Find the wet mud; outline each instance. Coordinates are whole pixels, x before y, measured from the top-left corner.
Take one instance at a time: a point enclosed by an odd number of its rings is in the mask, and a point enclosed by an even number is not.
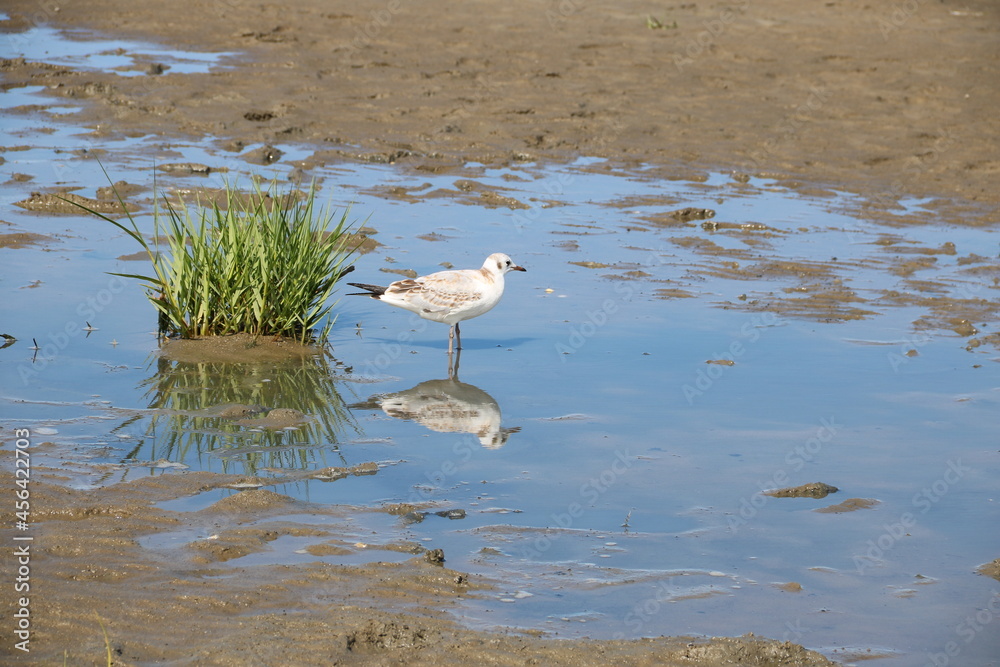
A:
[[[55,214],[77,215],[84,209],[108,216],[123,215],[122,204],[116,201],[104,201],[85,197],[71,193],[54,194],[44,193],[32,193],[30,198],[14,203],[27,210]],[[128,212],[133,212],[139,209],[135,206],[126,204],[125,207]]]
[[[312,505],[266,490],[243,490],[197,512],[185,513],[157,509],[158,503],[238,482],[238,477],[198,472],[164,474],[93,490],[73,490],[62,485],[59,473],[38,468],[32,484],[35,513],[45,545],[32,554],[33,594],[46,603],[37,606],[31,658],[40,662],[99,663],[110,648],[114,664],[155,663],[196,660],[201,664],[317,664],[386,662],[411,665],[522,664],[527,660],[550,664],[711,665],[750,660],[759,665],[833,665],[823,657],[793,644],[751,637],[712,639],[681,638],[628,641],[558,642],[527,636],[481,633],[460,629],[442,613],[464,598],[492,590],[493,582],[448,569],[444,553],[411,544],[370,545],[359,541],[347,525],[357,508]],[[270,544],[285,537],[302,539],[305,551],[316,556],[373,548],[418,555],[402,562],[347,567],[325,564],[241,566],[238,559],[268,550]],[[117,604],[95,607],[87,602],[96,587]],[[325,519],[316,525],[281,519],[283,514]],[[162,535],[181,535],[151,550],[144,545]],[[12,484],[13,474],[3,471],[0,482]],[[109,645],[105,646],[101,625],[110,629]],[[191,632],[191,618],[197,618],[199,632]],[[7,464],[13,455],[2,452]]]
[[[168,69],[127,77],[12,59],[0,63],[8,81],[49,86],[55,96],[96,102],[85,114],[101,122],[101,132],[214,133],[221,141],[334,143],[340,157],[434,169],[446,164],[510,162],[589,155],[687,168],[730,165],[736,175],[763,174],[845,185],[870,197],[874,213],[893,207],[901,193],[955,196],[981,206],[978,218],[995,220],[997,160],[990,137],[1000,136],[995,115],[997,39],[996,4],[978,0],[958,14],[945,5],[923,5],[911,16],[893,16],[888,8],[853,1],[811,9],[786,0],[741,5],[727,15],[721,33],[705,32],[720,12],[709,6],[686,5],[670,11],[677,28],[653,29],[646,24],[648,7],[634,2],[608,9],[574,2],[526,12],[519,5],[491,6],[485,23],[476,2],[462,7],[400,6],[377,22],[367,10],[306,0],[279,11],[264,5],[237,18],[189,5],[192,20],[174,22],[166,8],[102,0],[82,6],[63,7],[48,20],[186,46],[248,53],[250,68],[230,61],[221,72],[181,76]],[[32,2],[10,2],[7,30],[21,29],[39,14]],[[415,34],[411,27],[433,14],[435,30]],[[781,44],[796,57],[779,57],[773,45]]]
[[[818,499],[839,491],[837,487],[821,482],[803,484],[796,487],[790,487],[767,491],[763,494],[777,498],[791,498],[806,497]]]
[[[83,103],[73,121],[90,127],[93,141],[119,136],[213,136],[224,151],[265,143],[241,156],[250,165],[270,165],[283,157],[276,145],[294,141],[320,146],[299,168],[345,161],[394,165],[411,173],[455,176],[451,187],[385,186],[375,194],[401,202],[438,198],[489,209],[521,211],[554,203],[475,181],[465,166],[565,162],[582,155],[608,158],[617,165],[654,167],[644,177],[698,182],[706,169],[722,169],[743,185],[757,175],[821,198],[834,186],[861,196],[861,219],[896,230],[876,240],[880,269],[901,282],[874,295],[850,282],[861,266],[849,261],[777,259],[767,255],[782,240],[809,230],[781,231],[766,221],[737,224],[667,198],[621,200],[617,208],[666,207],[623,228],[679,231],[669,242],[699,257],[675,283],[654,290],[662,300],[695,297],[704,278],[747,283],[747,292],[718,306],[823,322],[869,319],[886,307],[920,307],[917,329],[951,332],[970,348],[1000,345],[1000,335],[980,328],[997,320],[1000,271],[991,248],[957,258],[954,242],[921,248],[907,238],[906,225],[925,224],[929,215],[909,216],[900,200],[927,195],[926,211],[955,225],[982,226],[996,224],[1000,88],[995,65],[1000,54],[996,4],[976,0],[960,15],[949,5],[921,4],[919,15],[886,29],[884,7],[852,1],[811,8],[790,0],[769,0],[736,10],[721,39],[701,29],[719,14],[711,5],[680,5],[663,21],[647,21],[648,7],[634,2],[603,9],[580,3],[558,3],[541,12],[522,3],[491,4],[488,22],[479,3],[400,5],[384,23],[359,9],[314,0],[241,9],[237,17],[212,5],[186,4],[181,22],[175,5],[97,0],[60,7],[45,22],[245,55],[210,74],[177,74],[167,64],[141,63],[136,77],[15,58],[0,61],[4,87],[43,86],[55,102]],[[33,562],[38,588],[36,659],[49,663],[100,661],[106,651],[100,623],[112,629],[110,643],[116,664],[196,660],[201,664],[442,664],[825,665],[833,663],[792,643],[755,638],[556,642],[521,634],[483,634],[458,627],[445,613],[498,583],[447,568],[447,555],[418,544],[361,539],[348,525],[357,512],[384,512],[405,521],[462,520],[465,509],[410,505],[370,508],[306,504],[266,488],[295,481],[298,472],[263,470],[256,476],[184,472],[165,467],[141,480],[87,490],[72,489],[70,470],[39,469],[32,509],[44,545]],[[282,362],[316,357],[321,351],[298,343],[234,336],[208,341],[169,341],[162,350],[163,362],[182,365]],[[219,400],[211,417],[248,429],[294,429],[316,419],[317,410]],[[279,540],[300,540],[303,552],[317,556],[374,550],[414,555],[405,561],[342,567],[326,563],[243,565],[239,559],[264,555]],[[117,200],[142,194],[142,187],[121,183],[93,194],[39,192],[16,204],[30,211],[77,214],[69,200],[110,216],[123,213]],[[503,429],[493,397],[474,396],[479,421],[469,427],[486,448],[501,447],[516,429]],[[961,276],[988,286],[985,292],[961,297],[948,292],[955,283],[924,278],[953,258]],[[642,281],[651,274],[596,257],[570,263],[613,280]],[[156,504],[225,488],[233,494],[196,513],[162,510]],[[20,31],[38,19],[38,3],[11,0],[1,30]],[[327,467],[307,473],[329,482],[379,473],[377,462]],[[158,165],[165,178],[206,176],[221,170],[198,161]],[[57,239],[26,230],[0,234],[0,248],[46,245]],[[390,417],[415,418],[400,395],[372,397]],[[819,484],[773,491],[773,496],[822,498],[837,488]],[[874,508],[877,500],[854,498],[816,511],[840,514]],[[172,192],[218,201],[218,192],[189,187]],[[94,588],[117,603],[93,609]],[[576,235],[606,233],[599,225],[579,226]],[[978,570],[1000,579],[996,560]],[[11,111],[28,117],[45,109],[23,107]],[[793,595],[803,587],[792,581],[778,586]],[[382,271],[409,276],[414,270],[387,266]],[[434,15],[434,30],[413,30]],[[448,391],[414,387],[417,396]],[[364,250],[378,243],[363,233]],[[324,520],[302,524],[305,513]],[[705,362],[730,367],[730,358]]]

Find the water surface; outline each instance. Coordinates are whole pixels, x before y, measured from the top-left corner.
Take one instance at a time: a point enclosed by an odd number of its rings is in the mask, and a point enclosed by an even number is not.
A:
[[[966,618],[997,608],[998,585],[974,569],[998,556],[996,347],[997,231],[934,218],[916,201],[877,216],[846,194],[718,173],[670,181],[663,171],[582,159],[568,166],[467,167],[439,176],[398,166],[324,163],[311,158],[318,147],[286,144],[281,162],[260,168],[207,142],[161,142],[154,137],[99,141],[109,177],[145,186],[139,223],[149,231],[153,179],[164,192],[216,187],[254,175],[317,178],[322,199],[349,206],[384,245],[356,261],[358,281],[384,284],[400,276],[383,270],[476,267],[491,252],[505,251],[529,272],[508,275],[506,296],[493,312],[465,324],[458,382],[448,380],[447,329],[367,298],[342,297],[327,356],[267,365],[186,364],[158,358],[154,313],[136,283],[107,273],[138,271],[132,240],[95,218],[30,212],[12,205],[34,190],[67,187],[90,197],[108,181],[90,154],[97,144],[67,118],[3,114],[9,138],[0,171],[0,195],[9,231],[29,231],[49,239],[25,248],[0,248],[4,331],[19,341],[0,352],[2,428],[29,426],[56,444],[45,461],[76,473],[74,484],[102,484],[198,469],[285,480],[267,488],[313,502],[364,507],[416,502],[428,512],[421,520],[361,511],[353,528],[373,542],[412,541],[445,551],[448,566],[501,581],[499,593],[466,601],[462,621],[478,627],[539,628],[568,639],[753,632],[826,651],[859,650],[897,656],[872,664],[919,664],[958,641],[965,664],[982,664],[1000,649],[991,628],[971,631]],[[217,417],[216,409],[230,403],[299,409],[311,420],[287,431]],[[310,562],[301,539],[287,537],[235,564]],[[824,499],[767,497],[761,490],[821,481],[841,489]],[[303,472],[377,461],[378,473],[325,481]],[[206,177],[156,173],[153,164],[200,161],[220,170]],[[198,510],[237,490],[218,490],[164,504],[168,509]],[[346,563],[410,558],[406,553],[362,550],[325,560]],[[814,511],[853,498],[878,501],[869,509],[840,513]],[[9,106],[52,103],[41,90],[19,89]],[[715,211],[705,219],[673,215],[686,207]],[[192,536],[160,535],[147,544],[153,549]],[[389,404],[412,409],[406,419],[385,412]],[[961,324],[973,301],[983,318]]]

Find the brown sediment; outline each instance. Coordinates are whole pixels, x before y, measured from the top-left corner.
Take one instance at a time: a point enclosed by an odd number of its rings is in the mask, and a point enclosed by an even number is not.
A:
[[[13,249],[50,243],[56,240],[52,237],[40,234],[29,232],[11,232],[7,233],[0,233],[0,248],[8,248]]]
[[[832,513],[836,514],[850,512],[865,509],[869,509],[878,505],[880,501],[873,499],[851,498],[840,503],[822,508],[818,508],[813,511],[823,513]]]
[[[703,30],[721,10],[693,2],[670,9],[677,29],[649,28],[645,3],[488,3],[394,3],[383,22],[352,4],[315,0],[242,6],[100,0],[51,6],[28,0],[8,0],[0,30],[22,31],[41,21],[190,48],[238,52],[211,74],[177,74],[154,62],[138,65],[147,74],[133,77],[15,59],[0,61],[5,87],[44,86],[54,100],[84,103],[72,122],[88,126],[95,141],[124,136],[212,136],[224,151],[265,143],[243,157],[255,165],[277,160],[275,145],[294,142],[318,147],[299,169],[348,160],[458,178],[453,189],[401,188],[378,193],[404,201],[436,196],[516,212],[530,205],[498,188],[481,186],[465,173],[470,162],[502,166],[599,156],[624,167],[645,165],[645,179],[705,181],[707,170],[731,171],[737,185],[760,175],[808,196],[829,197],[829,186],[860,195],[859,220],[898,229],[931,221],[902,209],[899,199],[927,195],[931,219],[957,225],[991,225],[1000,220],[998,178],[1000,24],[996,2],[970,0],[959,17],[951,5],[923,3],[904,23],[886,22],[893,8],[854,0],[825,4],[764,0],[737,6],[720,35]],[[37,531],[37,633],[32,658],[49,663],[104,662],[103,622],[117,663],[197,661],[201,664],[330,664],[340,662],[418,664],[714,664],[809,665],[831,664],[797,646],[749,637],[706,641],[683,638],[617,642],[559,642],[462,630],[442,615],[460,599],[486,589],[489,583],[417,557],[404,563],[346,567],[323,564],[239,567],[239,553],[264,553],[273,536],[300,536],[311,555],[354,553],[363,547],[333,530],[283,522],[246,526],[246,522],[287,512],[297,501],[244,491],[197,513],[159,511],[152,504],[228,485],[253,484],[235,475],[167,474],[87,492],[62,488],[66,473],[49,471],[32,487]],[[976,292],[960,299],[942,295],[940,282],[924,276],[954,256],[954,247],[914,248],[901,236],[884,239],[880,262],[907,290],[864,295],[848,281],[855,266],[836,261],[780,261],[767,257],[768,244],[781,235],[766,221],[737,228],[700,205],[644,216],[630,228],[684,233],[670,242],[700,255],[689,276],[779,284],[721,305],[809,319],[838,321],[868,317],[883,305],[918,305],[928,310],[915,326],[1000,345],[998,334],[976,331],[998,315],[991,293],[1000,277],[995,261],[974,252],[955,259]],[[242,337],[170,342],[163,350],[168,359],[242,361],[317,355],[309,346]],[[143,537],[199,526],[226,545],[165,551],[141,546]],[[39,195],[21,203],[47,212],[78,213],[53,195]],[[622,200],[617,207],[683,206],[667,196]],[[114,195],[102,190],[86,206],[115,215]],[[662,299],[692,296],[690,283],[678,282],[656,292]],[[161,177],[212,173],[212,165],[185,165]],[[566,226],[574,237],[607,232],[604,224]],[[375,471],[333,470],[329,478]],[[297,506],[312,513],[354,510]],[[740,239],[737,249],[722,246],[723,236]],[[639,268],[615,278],[643,279]],[[13,476],[0,472],[0,483],[11,489]],[[575,239],[556,247],[578,250]]]
[[[793,487],[788,487],[774,490],[764,491],[762,494],[778,498],[803,497],[818,498],[822,498],[832,493],[838,492],[839,488],[820,482],[815,482]]]
[[[213,362],[236,363],[278,361],[293,358],[309,358],[323,353],[320,348],[288,339],[248,334],[221,335],[187,339],[167,339],[161,347],[161,354],[167,359],[184,362]]]
[[[98,134],[151,132],[218,136],[221,142],[278,144],[288,140],[323,145],[327,156],[429,169],[479,162],[489,164],[595,156],[658,166],[659,177],[685,178],[707,168],[731,168],[739,179],[754,174],[776,176],[785,185],[831,182],[868,198],[867,215],[897,214],[899,197],[931,195],[930,207],[966,223],[997,219],[996,154],[998,90],[994,65],[1000,52],[996,4],[973,0],[959,17],[946,5],[924,5],[901,26],[891,21],[889,8],[852,0],[816,9],[788,0],[766,0],[736,7],[721,34],[705,33],[705,23],[719,17],[716,8],[693,4],[671,10],[677,29],[651,29],[644,23],[649,7],[637,2],[620,3],[611,10],[578,2],[541,10],[523,3],[397,6],[381,22],[353,5],[304,0],[279,8],[263,5],[234,15],[189,2],[183,5],[184,21],[176,21],[173,7],[105,0],[60,7],[58,13],[42,12],[30,0],[11,0],[6,30],[18,30],[37,21],[97,29],[189,48],[238,52],[240,58],[211,73],[182,75],[163,69],[132,77],[13,59],[0,63],[9,84],[48,85],[55,96],[95,102],[77,116],[99,128]],[[434,16],[433,29],[414,31],[429,16]]]
[[[459,628],[447,615],[464,598],[493,590],[491,581],[446,568],[445,554],[405,541],[356,540],[347,528],[356,508],[309,504],[266,490],[243,490],[194,513],[157,509],[157,503],[235,484],[239,476],[199,472],[162,474],[92,490],[70,490],[43,468],[35,468],[32,480],[32,544],[31,573],[33,608],[32,660],[76,664],[104,661],[108,649],[118,664],[161,663],[196,659],[200,664],[225,665],[247,664],[248,656],[267,664],[317,664],[385,662],[410,665],[523,664],[526,659],[543,664],[715,665],[734,660],[763,665],[832,666],[824,657],[795,645],[752,637],[708,639],[683,637],[630,641],[554,641],[527,635],[483,633]],[[275,541],[290,538],[305,540],[304,551],[315,557],[350,554],[369,549],[416,555],[405,562],[342,566],[317,561],[296,565],[240,565],[240,558],[267,552]],[[159,535],[180,536],[159,547],[146,545]],[[13,489],[14,475],[0,470],[0,483]],[[6,596],[3,610],[12,614],[13,596]],[[309,514],[321,520],[314,525],[300,521]]]

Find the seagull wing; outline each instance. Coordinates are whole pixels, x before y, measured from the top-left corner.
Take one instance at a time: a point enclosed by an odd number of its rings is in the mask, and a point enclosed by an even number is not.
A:
[[[440,272],[415,279],[407,279],[394,282],[387,289],[382,299],[396,301],[405,301],[413,311],[428,313],[445,313],[460,310],[484,299],[489,284],[483,281],[481,272],[470,270]]]

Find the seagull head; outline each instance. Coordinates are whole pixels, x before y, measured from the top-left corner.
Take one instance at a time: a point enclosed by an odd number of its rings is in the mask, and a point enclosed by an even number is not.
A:
[[[520,271],[525,273],[526,269],[520,266],[517,266],[509,256],[503,253],[493,253],[485,261],[482,268],[486,271],[492,274],[503,275],[510,271]]]

